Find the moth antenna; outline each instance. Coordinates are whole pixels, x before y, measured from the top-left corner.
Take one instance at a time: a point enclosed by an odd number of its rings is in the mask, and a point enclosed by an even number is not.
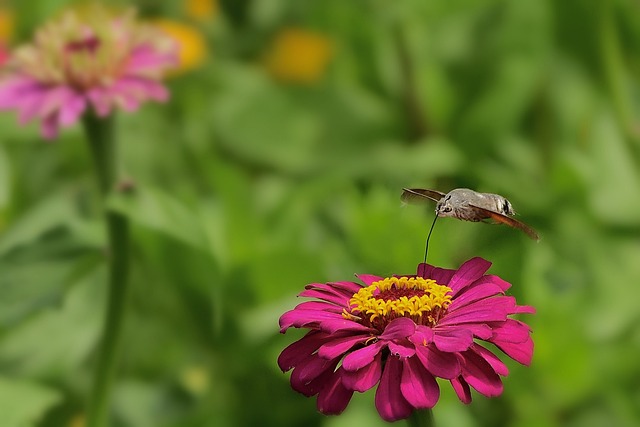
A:
[[[428,234],[426,241],[425,249],[424,260],[423,262],[426,264],[428,252],[429,243],[430,237],[434,228],[438,215],[436,214],[433,221]]]

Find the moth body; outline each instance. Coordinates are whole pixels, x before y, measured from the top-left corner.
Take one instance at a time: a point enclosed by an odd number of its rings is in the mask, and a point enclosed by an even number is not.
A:
[[[495,222],[500,223],[519,229],[535,240],[539,240],[538,234],[530,227],[522,222],[512,218],[515,212],[510,202],[503,196],[491,193],[481,193],[465,188],[452,189],[448,194],[433,190],[413,188],[415,189],[403,189],[402,200],[406,202],[413,202],[428,199],[436,202],[435,212],[437,217],[452,217],[462,220],[476,222],[489,219]]]

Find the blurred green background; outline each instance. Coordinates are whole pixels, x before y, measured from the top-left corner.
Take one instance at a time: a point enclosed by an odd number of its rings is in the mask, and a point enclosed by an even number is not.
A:
[[[278,334],[278,317],[297,303],[295,296],[310,281],[350,280],[354,273],[411,274],[420,260],[434,207],[400,206],[401,187],[416,186],[447,191],[458,186],[503,194],[543,238],[538,244],[514,229],[445,219],[439,220],[430,244],[430,263],[453,269],[473,255],[493,261],[491,272],[510,280],[519,303],[536,306],[537,314],[523,319],[533,326],[536,347],[531,368],[511,363],[503,396],[490,400],[475,393],[472,405],[459,404],[446,382],[434,412],[438,426],[638,426],[640,419],[640,2],[629,0],[457,0],[451,1],[315,0],[200,0],[111,2],[139,7],[140,16],[170,26],[184,47],[183,69],[168,81],[173,99],[166,105],[146,105],[140,113],[117,117],[122,173],[135,187],[111,200],[113,206],[130,217],[133,222],[132,296],[113,410],[116,427],[215,426],[384,426],[373,408],[373,394],[356,395],[343,415],[327,418],[316,413],[315,402],[294,392],[275,362],[280,351],[301,334]],[[0,114],[0,426],[81,426],[105,301],[104,236],[87,143],[79,126],[63,131],[56,142],[43,142],[36,124],[19,128],[14,113]],[[4,3],[0,16],[0,46],[14,46],[28,39],[35,28],[71,2],[52,0]]]

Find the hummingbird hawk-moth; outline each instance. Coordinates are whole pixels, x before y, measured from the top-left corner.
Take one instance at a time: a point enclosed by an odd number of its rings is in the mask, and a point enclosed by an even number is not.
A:
[[[455,189],[446,194],[436,190],[420,189],[415,188],[411,189],[404,188],[401,198],[403,202],[412,202],[430,200],[436,202],[436,217],[453,217],[463,220],[476,222],[486,220],[492,220],[523,231],[531,238],[537,241],[539,237],[534,229],[520,221],[512,218],[515,212],[510,202],[504,197],[497,194],[477,192],[466,188]]]

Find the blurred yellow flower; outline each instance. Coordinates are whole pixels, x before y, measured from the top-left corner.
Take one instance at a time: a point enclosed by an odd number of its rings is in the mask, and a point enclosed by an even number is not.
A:
[[[190,71],[200,67],[203,64],[208,53],[208,49],[206,41],[202,33],[194,27],[180,22],[163,19],[158,19],[153,22],[157,27],[174,39],[179,44],[179,65],[169,74],[178,74]]]
[[[84,414],[76,414],[71,418],[69,422],[68,427],[84,427],[86,426],[86,422]]]
[[[185,0],[185,12],[187,16],[193,19],[201,21],[211,20],[218,14],[219,10],[219,5],[217,0]]]
[[[185,389],[197,397],[207,392],[210,386],[210,372],[206,367],[198,365],[187,367],[181,374],[180,381]]]
[[[14,25],[14,19],[13,12],[6,8],[0,7],[0,41],[6,42],[11,39],[13,33]]]
[[[287,82],[308,84],[319,81],[325,73],[328,64],[332,56],[332,42],[326,36],[301,28],[287,28],[280,31],[276,36],[266,54],[265,63],[268,71],[276,78]]]

